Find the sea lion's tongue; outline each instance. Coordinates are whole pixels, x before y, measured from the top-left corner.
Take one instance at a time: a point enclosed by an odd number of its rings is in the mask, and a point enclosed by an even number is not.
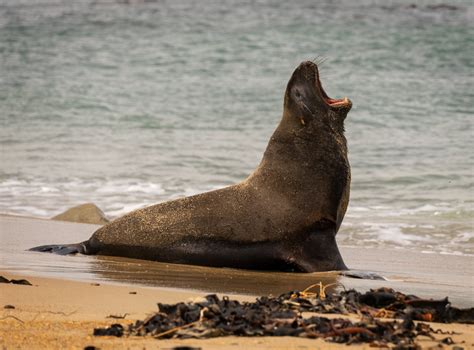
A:
[[[333,106],[344,105],[348,103],[348,98],[346,97],[342,98],[344,99],[339,99],[325,98],[326,102],[330,105]]]

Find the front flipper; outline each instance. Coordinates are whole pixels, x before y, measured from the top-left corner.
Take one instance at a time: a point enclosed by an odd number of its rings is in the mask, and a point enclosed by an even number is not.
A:
[[[83,243],[79,243],[77,244],[54,245],[44,245],[36,247],[30,248],[29,251],[48,252],[60,255],[67,255],[79,253],[84,254],[86,254],[86,248],[84,244]]]
[[[350,278],[360,279],[377,280],[386,280],[388,279],[374,272],[367,271],[351,270],[345,270],[347,271],[342,271],[341,270],[340,275]]]

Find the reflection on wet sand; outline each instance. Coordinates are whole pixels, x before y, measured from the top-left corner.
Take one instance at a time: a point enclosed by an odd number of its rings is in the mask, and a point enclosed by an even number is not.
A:
[[[272,294],[276,295],[293,290],[302,290],[313,284],[321,282],[325,285],[335,283],[335,288],[354,288],[361,291],[384,286],[428,298],[443,298],[449,295],[451,302],[460,307],[472,307],[473,280],[471,274],[473,263],[472,257],[415,253],[402,250],[392,250],[355,248],[340,246],[341,252],[347,265],[360,271],[373,271],[388,278],[387,281],[348,278],[334,273],[299,273],[265,272],[171,264],[114,257],[77,255],[73,256],[64,256],[27,251],[31,247],[47,243],[73,243],[85,240],[100,226],[0,215],[0,269],[29,275],[101,282],[106,281],[124,284],[139,284],[154,287],[195,290],[211,293],[262,295]]]
[[[90,263],[90,272],[94,273],[100,279],[123,283],[137,283],[149,286],[158,287],[177,288],[199,290],[209,292],[260,295],[278,295],[293,290],[303,290],[312,284],[321,282],[325,285],[333,285],[328,287],[327,292],[336,286],[341,278],[336,272],[320,273],[292,273],[253,271],[224,268],[214,268],[188,265],[172,264],[114,257],[98,256]]]

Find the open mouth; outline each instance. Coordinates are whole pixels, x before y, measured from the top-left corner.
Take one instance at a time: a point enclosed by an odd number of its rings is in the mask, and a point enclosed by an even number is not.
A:
[[[331,107],[341,107],[349,105],[350,103],[349,98],[345,97],[341,99],[334,99],[329,97],[323,88],[319,78],[319,74],[316,73],[316,85],[320,92],[322,96],[324,101]]]

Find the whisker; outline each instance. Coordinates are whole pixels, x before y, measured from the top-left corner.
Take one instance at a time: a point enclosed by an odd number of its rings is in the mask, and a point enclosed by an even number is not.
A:
[[[319,55],[315,57],[312,59],[312,62],[316,64],[317,66],[319,62],[319,61],[321,58]]]
[[[319,66],[321,65],[327,61],[328,57],[319,55],[317,56],[312,60],[315,64]]]

